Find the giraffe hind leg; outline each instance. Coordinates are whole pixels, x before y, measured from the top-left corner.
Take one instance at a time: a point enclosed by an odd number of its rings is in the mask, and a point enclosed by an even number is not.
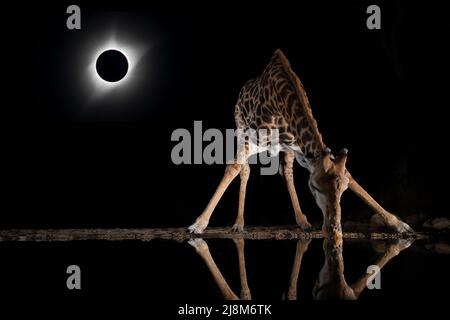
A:
[[[236,158],[232,163],[227,165],[224,175],[212,198],[203,212],[188,229],[191,233],[201,234],[207,226],[213,211],[231,182],[235,179],[238,174],[242,171],[241,178],[241,186],[238,216],[236,220],[236,224],[239,231],[243,231],[243,217],[245,194],[246,185],[250,171],[248,164],[248,159],[250,156],[249,151],[250,145],[244,138],[240,140],[245,142],[242,150],[238,151]]]
[[[234,163],[227,165],[224,176],[223,177],[213,196],[205,209],[192,225],[188,227],[189,232],[194,233],[201,234],[208,225],[211,216],[218,202],[219,202],[229,185],[239,173],[241,170],[241,165],[235,160]]]

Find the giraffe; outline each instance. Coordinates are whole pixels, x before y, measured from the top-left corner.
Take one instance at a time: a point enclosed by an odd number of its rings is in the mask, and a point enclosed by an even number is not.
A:
[[[310,172],[308,186],[324,216],[323,231],[340,232],[340,197],[348,187],[354,192],[379,215],[383,218],[387,226],[397,232],[414,232],[411,228],[397,217],[386,210],[373,199],[353,178],[345,166],[347,157],[347,150],[343,149],[336,157],[331,154],[331,150],[324,143],[315,120],[304,88],[298,77],[292,69],[289,62],[281,50],[277,48],[270,61],[260,76],[246,82],[240,91],[235,108],[235,121],[237,128],[243,131],[251,129],[256,130],[278,130],[278,152],[284,152],[284,157],[280,165],[280,174],[284,177],[294,210],[296,223],[303,231],[311,231],[311,226],[301,208],[294,185],[293,172],[294,159]],[[243,231],[244,223],[244,207],[247,183],[250,173],[248,158],[254,154],[267,150],[267,149],[255,147],[250,141],[245,140],[245,146],[238,151],[233,162],[227,165],[222,179],[207,206],[192,225],[187,229],[191,232],[201,234],[207,226],[214,209],[230,184],[240,174],[240,187],[238,213],[232,230],[239,232]]]

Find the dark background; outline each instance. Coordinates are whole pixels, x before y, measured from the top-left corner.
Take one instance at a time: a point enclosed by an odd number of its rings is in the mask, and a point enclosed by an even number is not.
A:
[[[17,98],[9,103],[9,108],[20,113],[4,124],[6,143],[4,150],[7,166],[4,193],[3,227],[148,226],[186,226],[202,211],[223,173],[224,165],[174,166],[169,158],[174,143],[170,141],[171,132],[178,127],[193,129],[193,120],[202,120],[204,128],[234,128],[234,104],[243,83],[261,72],[277,47],[283,50],[304,84],[325,141],[334,151],[346,146],[350,151],[348,166],[355,178],[388,208],[402,215],[421,213],[442,215],[447,213],[439,185],[446,177],[445,151],[446,103],[444,98],[446,78],[443,73],[446,61],[444,20],[439,19],[439,7],[396,2],[382,3],[382,30],[369,30],[365,27],[367,2],[322,3],[293,5],[288,2],[272,4],[241,3],[145,5],[128,2],[82,3],[82,31],[66,30],[66,4],[40,4],[22,12],[20,56],[24,72],[17,89]],[[80,111],[85,100],[77,78],[73,76],[79,53],[88,50],[102,21],[116,21],[136,38],[153,41],[152,48],[138,67],[143,70],[134,91],[104,97],[84,113]],[[294,221],[288,194],[279,176],[260,177],[255,166],[248,187],[246,218],[248,224],[269,224],[290,223]],[[237,208],[238,183],[233,183],[211,220],[212,225],[232,224]],[[322,219],[306,187],[307,172],[298,167],[296,178],[301,204],[313,221]],[[344,195],[344,206],[350,213],[365,207],[349,192]]]
[[[108,2],[78,1],[82,14],[82,31],[66,30],[66,8],[70,3],[38,3],[8,10],[13,20],[3,29],[10,58],[3,63],[12,74],[6,88],[2,125],[3,190],[0,228],[130,227],[189,226],[205,207],[223,173],[224,165],[173,165],[169,156],[174,143],[170,141],[172,130],[181,127],[193,130],[193,120],[202,120],[204,128],[234,128],[233,110],[238,93],[245,81],[259,75],[275,50],[281,47],[304,84],[324,141],[334,152],[345,146],[350,150],[348,168],[359,182],[388,209],[404,217],[416,214],[431,216],[448,216],[445,198],[447,175],[446,155],[447,101],[447,47],[448,27],[440,2],[430,3],[348,1],[336,2],[238,2],[141,4],[133,1]],[[139,65],[141,77],[131,92],[116,92],[91,105],[88,112],[80,112],[84,99],[76,69],[80,53],[89,50],[90,42],[108,21],[114,21],[140,41],[152,41],[152,48]],[[247,191],[246,223],[250,225],[292,224],[295,220],[288,193],[280,176],[259,176],[258,166],[253,166]],[[238,184],[234,182],[214,212],[210,225],[233,225],[237,210]],[[295,177],[301,205],[310,221],[320,222],[322,217],[307,188],[307,172],[297,165]],[[357,197],[346,191],[343,200],[343,218],[369,220],[370,212]],[[381,5],[382,30],[366,29],[366,7],[374,3]],[[86,252],[82,244],[75,252]]]

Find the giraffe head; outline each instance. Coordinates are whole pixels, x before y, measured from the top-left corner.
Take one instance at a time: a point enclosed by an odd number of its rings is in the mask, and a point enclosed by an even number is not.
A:
[[[324,218],[323,231],[326,233],[341,233],[341,223],[340,225],[341,216],[340,199],[343,193],[348,187],[349,179],[347,175],[346,164],[348,150],[344,149],[335,157],[331,154],[331,150],[327,148],[321,154],[312,165],[311,174],[309,180],[309,187],[315,199],[317,204],[323,212]]]

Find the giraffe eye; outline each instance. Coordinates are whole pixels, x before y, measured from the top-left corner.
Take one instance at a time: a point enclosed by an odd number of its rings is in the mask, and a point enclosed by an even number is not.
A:
[[[322,193],[320,189],[313,184],[311,184],[312,188],[317,191],[317,192]]]

